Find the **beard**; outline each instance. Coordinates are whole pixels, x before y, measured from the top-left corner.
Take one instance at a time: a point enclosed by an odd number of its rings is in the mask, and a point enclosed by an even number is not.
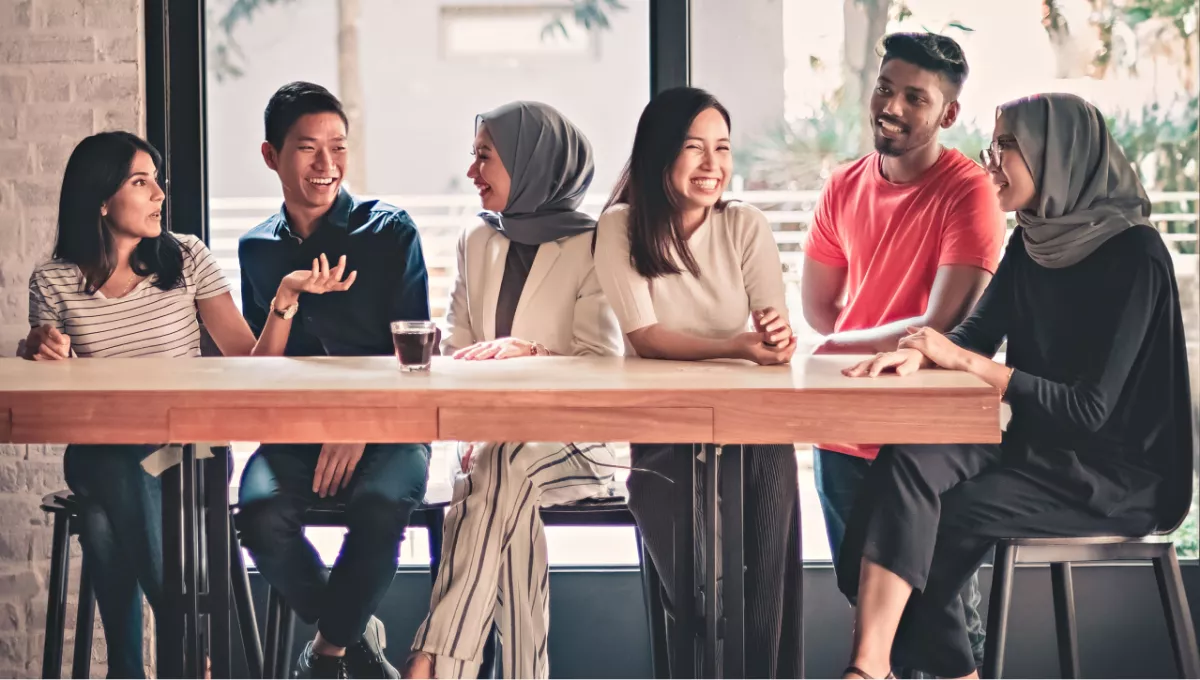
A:
[[[900,127],[903,133],[900,138],[890,138],[882,135],[878,123],[879,117],[874,117],[869,121],[872,127],[874,147],[876,151],[882,155],[892,157],[902,157],[912,149],[924,146],[936,137],[938,128],[936,123],[926,128],[916,128],[894,119],[884,119],[890,124]]]
[[[908,151],[908,147],[902,144],[900,140],[885,138],[876,133],[874,137],[874,147],[876,151],[882,155],[892,157],[898,157],[902,156]]]

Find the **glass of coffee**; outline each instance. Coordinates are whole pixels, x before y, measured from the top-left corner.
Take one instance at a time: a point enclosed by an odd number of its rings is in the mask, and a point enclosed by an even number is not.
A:
[[[425,371],[429,368],[436,340],[436,324],[431,321],[392,321],[391,329],[396,356],[399,362],[401,371]]]

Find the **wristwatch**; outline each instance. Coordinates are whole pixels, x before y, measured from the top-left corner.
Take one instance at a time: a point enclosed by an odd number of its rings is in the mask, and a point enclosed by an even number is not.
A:
[[[270,304],[271,310],[278,318],[285,320],[289,320],[293,318],[298,311],[299,306],[298,301],[283,309],[278,309],[275,305],[275,298],[273,298]]]

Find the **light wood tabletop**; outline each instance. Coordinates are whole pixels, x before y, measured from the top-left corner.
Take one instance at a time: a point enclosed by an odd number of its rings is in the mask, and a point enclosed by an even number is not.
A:
[[[761,367],[739,362],[675,362],[612,358],[552,357],[476,362],[437,357],[428,373],[401,373],[393,357],[116,359],[46,362],[0,359],[0,441],[23,443],[113,443],[236,440],[288,442],[475,440],[757,443],[817,442],[896,443],[996,442],[1001,434],[998,392],[971,375],[931,369],[903,378],[850,379],[839,372],[857,359],[849,356],[798,357],[790,366]]]

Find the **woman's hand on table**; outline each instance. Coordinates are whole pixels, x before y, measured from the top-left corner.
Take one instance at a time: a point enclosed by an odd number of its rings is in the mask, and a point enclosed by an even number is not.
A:
[[[927,364],[928,360],[922,353],[914,349],[902,349],[896,351],[877,354],[850,367],[843,369],[842,374],[849,377],[877,377],[884,372],[891,371],[902,376],[912,374]]]
[[[766,339],[764,344],[773,345],[781,349],[790,345],[794,337],[791,327],[775,308],[768,307],[761,310],[757,310],[752,313],[755,331],[763,334]]]
[[[898,341],[898,349],[910,349],[918,351],[934,364],[944,369],[962,371],[968,369],[973,354],[955,344],[943,334],[930,327],[910,327],[906,330],[910,333]]]
[[[731,340],[732,346],[731,357],[751,361],[760,365],[774,365],[785,364],[791,361],[796,349],[796,344],[793,338],[789,337],[782,341],[777,345],[766,344],[769,338],[766,334],[759,332],[746,332],[736,336]]]
[[[950,341],[945,335],[929,327],[909,327],[909,334],[900,340],[896,351],[880,353],[851,367],[843,370],[843,374],[852,377],[876,377],[884,372],[891,371],[901,376],[911,374],[922,368],[936,366],[950,370],[967,370],[974,355]]]
[[[71,345],[70,337],[51,325],[46,324],[31,329],[25,341],[23,358],[35,361],[48,361],[70,359]]]
[[[549,355],[548,351],[539,344],[511,337],[489,341],[484,341],[461,349],[453,354],[453,359],[474,360],[505,359],[529,356],[536,356]]]

